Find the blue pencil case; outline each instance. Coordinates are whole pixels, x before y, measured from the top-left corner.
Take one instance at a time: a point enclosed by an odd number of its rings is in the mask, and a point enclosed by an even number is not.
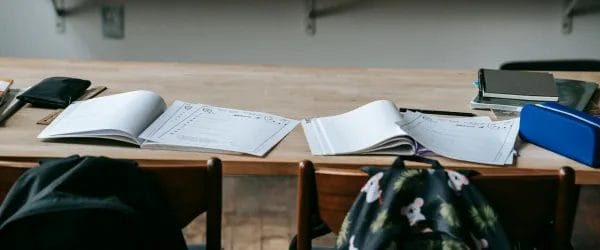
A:
[[[522,139],[592,167],[600,167],[600,118],[595,117],[590,115],[559,104],[554,102],[544,103],[545,104],[528,105],[524,106],[521,112],[520,125],[519,133]]]

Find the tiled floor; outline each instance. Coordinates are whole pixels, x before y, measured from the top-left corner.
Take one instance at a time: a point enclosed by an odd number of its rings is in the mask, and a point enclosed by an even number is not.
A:
[[[224,188],[223,227],[223,246],[225,250],[281,250],[288,249],[288,244],[295,231],[296,178],[291,176],[277,177],[252,177],[240,176],[238,177],[225,177],[223,184]],[[582,187],[580,197],[580,201],[576,218],[573,241],[575,249],[590,250],[600,249],[600,186],[596,187]],[[204,216],[200,216],[183,231],[189,243],[195,243],[204,242]],[[335,237],[331,234],[315,241],[314,244],[329,246],[333,244]]]
[[[223,246],[225,250],[242,249],[260,250],[265,249],[287,249],[289,242],[295,231],[296,177],[225,177],[223,183],[224,204],[223,209],[223,230],[222,234],[223,240]],[[189,243],[204,242],[204,216],[200,216],[185,229],[184,233]]]

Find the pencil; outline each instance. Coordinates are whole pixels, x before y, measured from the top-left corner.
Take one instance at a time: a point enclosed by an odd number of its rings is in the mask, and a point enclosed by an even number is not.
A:
[[[441,110],[429,110],[423,109],[403,108],[399,108],[400,113],[401,112],[412,111],[419,112],[427,114],[443,115],[454,116],[473,117],[478,115],[472,113],[462,112],[447,111]]]

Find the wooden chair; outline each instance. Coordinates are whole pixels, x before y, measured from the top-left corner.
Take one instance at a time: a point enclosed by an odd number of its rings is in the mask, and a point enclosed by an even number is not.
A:
[[[480,170],[480,175],[471,178],[472,181],[494,207],[513,247],[517,249],[572,249],[571,242],[571,236],[575,211],[577,203],[578,190],[574,183],[575,177],[573,169],[569,167],[564,167],[559,170],[551,171],[498,168],[488,168]],[[311,231],[310,218],[315,209],[322,220],[335,234],[339,231],[344,218],[364,184],[368,179],[368,175],[359,170],[335,169],[320,168],[316,170],[310,161],[304,161],[300,163],[298,178],[297,215],[297,250],[304,250],[311,249]]]
[[[221,226],[222,204],[222,166],[221,161],[217,158],[212,158],[207,162],[206,166],[185,166],[179,165],[175,166],[171,165],[167,166],[156,165],[144,167],[144,169],[154,174],[162,185],[166,193],[170,205],[175,211],[178,225],[182,228],[191,222],[195,217],[206,211],[206,245],[197,245],[189,246],[189,249],[198,249],[221,250]],[[28,167],[22,167],[4,166],[0,165],[0,203],[3,201],[11,187],[18,177],[28,169]]]

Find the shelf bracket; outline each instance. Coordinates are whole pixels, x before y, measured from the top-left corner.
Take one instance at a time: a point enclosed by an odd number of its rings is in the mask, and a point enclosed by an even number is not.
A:
[[[55,24],[56,32],[61,34],[66,32],[66,23],[65,16],[67,15],[67,11],[65,5],[64,0],[51,0],[53,6],[56,13],[56,19]]]
[[[308,35],[313,36],[315,35],[316,31],[316,0],[303,0],[304,4],[305,11],[304,13],[305,31]]]
[[[52,3],[55,11],[58,17],[64,17],[67,15],[67,11],[64,2],[64,0],[52,0]]]
[[[579,0],[564,0],[563,10],[562,17],[562,32],[565,34],[569,34],[572,32],[573,24],[573,19],[575,7],[578,1]]]
[[[331,16],[340,13],[350,11],[357,9],[359,6],[367,0],[346,0],[341,2],[334,5],[329,4],[329,6],[321,6],[317,9],[317,0],[302,0],[304,7],[304,18],[305,30],[308,35],[314,36],[316,32],[316,19]]]

